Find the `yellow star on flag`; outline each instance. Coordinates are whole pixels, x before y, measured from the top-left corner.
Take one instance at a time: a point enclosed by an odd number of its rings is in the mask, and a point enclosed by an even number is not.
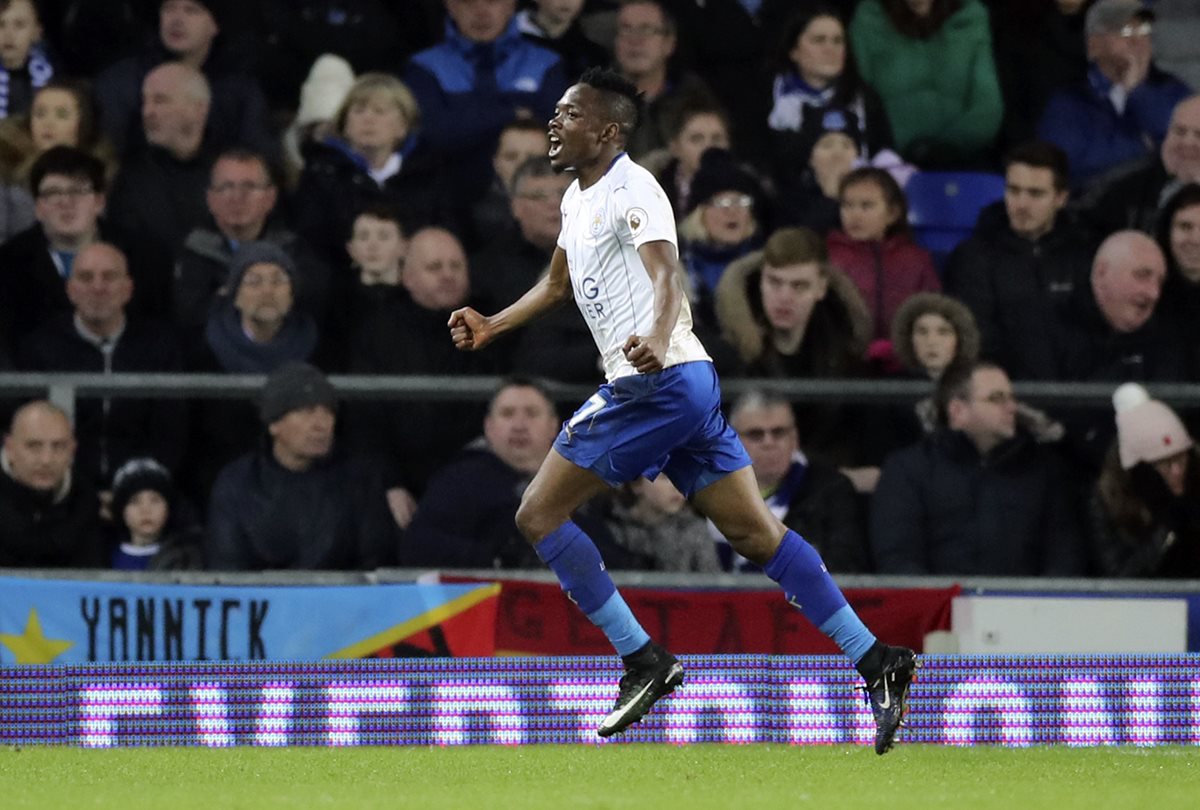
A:
[[[35,609],[31,608],[23,634],[0,634],[0,644],[2,644],[15,654],[17,664],[48,664],[68,649],[74,646],[74,642],[67,640],[47,639],[44,635]]]

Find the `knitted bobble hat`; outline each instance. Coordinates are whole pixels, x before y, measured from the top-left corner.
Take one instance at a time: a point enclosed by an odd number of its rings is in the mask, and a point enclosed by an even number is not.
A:
[[[1193,441],[1183,423],[1171,408],[1158,400],[1151,399],[1146,389],[1137,383],[1126,383],[1117,388],[1113,395],[1118,435],[1118,452],[1122,468],[1127,470],[1142,462],[1153,463],[1191,449]]]

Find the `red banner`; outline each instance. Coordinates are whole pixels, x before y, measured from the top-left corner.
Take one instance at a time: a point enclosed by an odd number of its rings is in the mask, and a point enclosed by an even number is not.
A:
[[[779,589],[757,591],[672,590],[625,587],[620,591],[649,634],[677,654],[759,653],[764,654],[836,654],[838,648],[785,601]],[[498,655],[582,655],[611,654],[611,647],[602,634],[562,593],[557,585],[503,580],[497,619],[495,648]],[[952,598],[962,590],[956,586],[943,589],[850,589],[845,592],[847,599],[874,634],[889,644],[904,645],[921,652],[925,635],[932,630],[949,630]]]

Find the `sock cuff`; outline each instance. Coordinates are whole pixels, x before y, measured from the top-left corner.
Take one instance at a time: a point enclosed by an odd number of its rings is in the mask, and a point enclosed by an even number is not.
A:
[[[781,540],[780,544],[772,557],[763,568],[764,572],[774,581],[779,582],[781,578],[795,556],[801,549],[800,538],[794,531],[788,529]]]
[[[556,558],[583,532],[573,521],[568,520],[534,545],[535,552],[542,561],[548,565]]]

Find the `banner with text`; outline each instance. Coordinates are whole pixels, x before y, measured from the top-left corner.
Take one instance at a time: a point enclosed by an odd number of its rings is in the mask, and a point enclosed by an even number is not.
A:
[[[334,586],[265,586],[171,585],[0,577],[0,665],[105,662],[284,660],[300,661],[330,658],[372,658],[426,656],[486,656],[493,655],[499,586],[495,583]]]

